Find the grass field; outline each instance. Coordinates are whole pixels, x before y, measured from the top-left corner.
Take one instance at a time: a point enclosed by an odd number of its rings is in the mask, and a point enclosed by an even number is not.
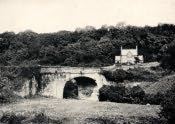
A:
[[[82,100],[62,100],[51,98],[36,98],[38,99],[23,100],[16,103],[5,105],[0,106],[0,114],[1,118],[4,114],[10,113],[14,113],[17,116],[23,116],[28,119],[23,120],[23,123],[27,123],[26,120],[30,122],[35,116],[41,113],[43,113],[45,117],[55,120],[59,121],[61,123],[66,124],[79,123],[104,124],[109,124],[113,123],[115,124],[127,122],[133,123],[154,123],[149,120],[151,117],[151,120],[157,121],[158,117],[158,113],[160,112],[160,106],[151,105],[147,105],[125,104],[118,103],[102,102],[88,101]]]

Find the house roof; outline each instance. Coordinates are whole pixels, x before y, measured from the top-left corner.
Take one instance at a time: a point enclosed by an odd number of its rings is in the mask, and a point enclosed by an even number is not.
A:
[[[137,50],[135,49],[122,49],[121,54],[122,56],[126,56],[130,55],[131,56],[138,55]]]

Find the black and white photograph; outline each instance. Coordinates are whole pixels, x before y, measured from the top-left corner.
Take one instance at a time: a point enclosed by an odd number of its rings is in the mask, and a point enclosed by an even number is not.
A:
[[[175,124],[175,0],[0,0],[0,124]]]

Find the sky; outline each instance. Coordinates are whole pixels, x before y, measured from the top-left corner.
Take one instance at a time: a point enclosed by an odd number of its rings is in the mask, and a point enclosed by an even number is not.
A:
[[[103,25],[111,25],[115,26],[118,23],[123,22],[128,25],[141,26],[149,25],[154,26],[160,23],[168,23],[175,24],[175,0],[0,0],[0,32],[9,31],[19,32],[27,30],[31,30],[39,33],[50,32],[56,32],[62,30],[68,30],[73,31],[77,28],[82,28],[86,26],[94,26],[95,28],[99,28]]]

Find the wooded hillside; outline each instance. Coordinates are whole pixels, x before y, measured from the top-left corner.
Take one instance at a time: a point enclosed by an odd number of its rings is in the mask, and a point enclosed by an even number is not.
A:
[[[109,65],[114,63],[114,56],[120,54],[120,47],[122,44],[123,48],[135,48],[135,45],[138,45],[139,49],[139,53],[144,55],[145,62],[160,60],[162,60],[162,55],[167,57],[167,50],[175,41],[175,25],[169,24],[162,24],[155,27],[146,26],[144,27],[124,26],[108,27],[103,26],[99,29],[95,29],[94,27],[88,26],[84,29],[73,31],[75,32],[66,31],[62,31],[54,33],[37,33],[30,31],[21,32],[16,34],[13,32],[5,32],[0,34],[0,65],[34,65],[38,64],[45,65],[57,65],[80,66],[100,66]]]

